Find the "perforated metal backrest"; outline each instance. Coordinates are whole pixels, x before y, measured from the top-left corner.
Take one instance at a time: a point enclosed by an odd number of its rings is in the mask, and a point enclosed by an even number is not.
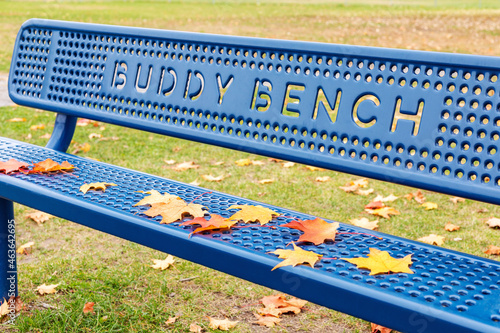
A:
[[[9,91],[13,100],[20,104],[246,151],[494,203],[500,203],[498,140],[500,136],[499,62],[498,58],[276,40],[259,39],[40,20],[30,20],[23,25],[16,42],[9,80]]]

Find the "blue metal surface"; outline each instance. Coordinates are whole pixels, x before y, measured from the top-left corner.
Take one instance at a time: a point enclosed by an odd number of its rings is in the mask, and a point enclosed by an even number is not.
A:
[[[74,133],[78,117],[69,116],[64,114],[58,114],[55,121],[54,128],[48,143],[47,143],[46,147],[56,150],[65,152],[71,143]]]
[[[15,226],[13,206],[13,202],[2,198],[0,198],[0,303],[4,303],[4,299],[7,300],[12,296],[17,296],[18,292],[17,285],[17,273],[16,250]],[[0,140],[0,146],[2,143]]]
[[[30,20],[24,24],[17,38],[9,79],[9,94],[16,103],[145,130],[270,156],[488,202],[500,204],[500,184],[498,147],[500,118],[499,58],[438,53],[212,35],[42,20]]]
[[[397,258],[412,253],[414,274],[388,274],[369,276],[367,270],[360,270],[350,263],[340,260],[325,259],[315,265],[314,269],[304,266],[286,267],[270,271],[280,260],[270,252],[298,239],[300,232],[292,229],[278,227],[292,218],[278,218],[269,223],[277,229],[262,227],[241,228],[189,237],[192,227],[180,227],[178,223],[159,225],[160,218],[149,218],[141,214],[147,207],[133,207],[143,196],[138,190],[148,191],[152,189],[177,195],[189,202],[208,190],[201,188],[90,160],[44,148],[7,139],[0,139],[0,160],[14,158],[21,161],[37,162],[50,158],[60,163],[66,160],[77,167],[73,174],[41,175],[31,174],[0,175],[0,196],[129,240],[142,244],[311,301],[356,316],[407,332],[432,332],[436,331],[457,332],[498,332],[500,328],[500,262],[493,261],[376,232],[375,236],[342,234],[336,237],[335,242],[328,242],[317,247],[305,244],[304,248],[322,254],[327,258],[365,256],[371,247],[387,251]],[[198,198],[195,202],[207,206],[207,211],[227,217],[236,211],[226,209],[233,204],[261,204],[289,217],[308,219],[312,216],[220,193],[215,192]],[[91,191],[84,195],[79,189],[82,184],[97,181],[112,182],[119,186],[107,188],[106,192]],[[364,232],[367,230],[341,224],[340,232]]]

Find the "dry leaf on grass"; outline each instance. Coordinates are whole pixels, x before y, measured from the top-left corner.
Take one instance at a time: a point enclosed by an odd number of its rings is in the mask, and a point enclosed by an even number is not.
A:
[[[222,161],[215,161],[217,162],[213,162],[212,165],[215,166],[219,166],[224,164],[226,162]]]
[[[264,184],[262,185],[274,183],[275,180],[273,179],[264,179],[257,182],[260,184]]]
[[[379,201],[371,201],[363,208],[368,209],[373,209],[371,210],[378,209],[379,209],[387,206],[383,202]]]
[[[27,255],[31,253],[32,251],[32,247],[35,243],[32,241],[30,242],[29,242],[20,246],[17,250],[18,255],[19,254],[23,254]]]
[[[173,256],[172,255],[168,255],[166,259],[162,260],[155,259],[151,259],[154,261],[154,265],[151,265],[152,268],[160,270],[164,270],[174,264],[175,260]]]
[[[460,202],[465,202],[465,199],[460,197],[454,197],[450,198],[450,200],[451,201],[455,204],[459,203]]]
[[[167,321],[165,321],[165,324],[168,325],[175,323],[176,321],[179,317],[180,316],[176,316],[172,317],[169,317]]]
[[[3,301],[0,306],[0,319],[4,316],[10,314],[13,309],[16,314],[19,313],[24,307],[24,305],[22,301],[20,296],[13,297],[12,295],[7,301],[4,297]]]
[[[247,166],[252,164],[252,161],[249,159],[240,159],[236,161],[235,160],[235,164],[239,166]]]
[[[492,245],[488,245],[490,246],[484,251],[485,254],[492,255],[500,255],[500,247]]]
[[[8,314],[9,314],[10,310],[9,309],[9,302],[4,298],[3,297],[3,302],[0,307],[0,318]]]
[[[347,193],[351,193],[357,191],[359,188],[359,186],[355,185],[350,185],[346,186],[340,186],[339,188],[342,190]]]
[[[355,193],[361,195],[366,196],[374,192],[374,189],[372,188],[365,190],[358,189]]]
[[[314,180],[317,182],[326,182],[330,180],[330,177],[328,176],[324,176],[322,177],[318,177]]]
[[[300,264],[309,264],[313,269],[315,264],[323,256],[310,251],[304,250],[292,243],[294,249],[292,250],[279,249],[271,253],[278,255],[280,259],[285,259],[285,260],[276,265],[272,270],[285,266],[289,266],[290,265],[294,267]]]
[[[277,295],[265,296],[259,301],[263,304],[264,308],[260,309],[257,309],[257,311],[260,315],[278,317],[282,314],[292,312],[296,314],[300,313],[302,309],[305,305],[308,302],[294,297],[289,300],[286,300],[286,295],[282,294]]]
[[[201,333],[202,331],[202,327],[194,323],[191,323],[189,328],[189,332],[196,333]]]
[[[384,197],[380,195],[377,195],[372,201],[388,202],[392,202],[398,199],[400,197],[395,196],[392,194],[388,195],[390,196]]]
[[[413,199],[419,203],[422,204],[424,203],[426,199],[425,198],[423,194],[420,190],[418,190],[415,192],[407,194],[404,196],[407,200],[411,201]]]
[[[172,165],[176,163],[176,161],[174,160],[166,160],[165,158],[164,163],[166,163],[168,165]]]
[[[39,136],[39,138],[44,139],[49,139],[51,138],[51,134],[50,133],[46,133],[46,134]]]
[[[86,313],[90,313],[95,314],[94,310],[93,306],[94,308],[95,303],[93,302],[89,302],[85,303],[85,304],[83,308],[83,312],[84,314]]]
[[[372,221],[368,221],[370,220],[364,217],[360,219],[353,219],[349,220],[353,225],[367,229],[371,230],[375,230],[378,229],[378,225],[379,221],[378,220]]]
[[[285,168],[290,168],[296,165],[295,164],[294,162],[286,162],[281,165]]]
[[[205,180],[211,182],[219,182],[225,179],[227,177],[223,175],[222,175],[215,177],[211,175],[202,175],[201,177]]]
[[[190,185],[199,186],[201,183],[197,180],[199,179],[196,179],[194,180],[189,183]]]
[[[384,208],[374,209],[365,209],[368,213],[374,215],[386,218],[386,219],[390,219],[390,215],[398,215],[401,213],[395,209],[391,207],[382,207]]]
[[[381,251],[375,248],[370,248],[370,253],[368,254],[368,258],[339,258],[354,264],[359,268],[363,268],[368,269],[371,271],[369,275],[383,274],[390,273],[408,273],[413,274],[414,272],[408,267],[412,265],[411,254],[408,255],[403,258],[395,258],[391,257],[389,253],[385,251]]]
[[[88,153],[90,150],[91,149],[91,145],[85,142],[86,143],[80,144],[75,143],[71,152],[71,154],[77,154],[81,152],[86,153]]]
[[[430,210],[437,209],[438,207],[438,205],[436,203],[432,202],[423,202],[425,203],[421,204],[422,205],[420,206],[425,208],[425,210]]]
[[[259,222],[262,226],[272,220],[275,216],[279,216],[280,214],[268,208],[259,205],[255,206],[251,205],[232,205],[227,209],[241,209],[233,215],[228,219],[237,221],[241,220],[246,223],[255,222]]]
[[[209,320],[209,327],[213,329],[219,329],[225,331],[227,331],[237,325],[238,321],[231,321],[227,319],[221,320],[216,319],[208,316],[206,316]]]
[[[39,225],[40,225],[52,218],[53,216],[44,212],[38,211],[36,211],[26,215],[26,217],[31,219],[37,223]]]
[[[273,327],[281,322],[281,319],[277,317],[273,316],[263,316],[256,314],[254,314],[257,320],[253,323],[260,325],[261,326],[265,326],[269,328]]]
[[[79,190],[85,194],[90,190],[102,190],[104,193],[108,186],[118,186],[117,184],[111,183],[101,182],[97,182],[95,183],[83,184],[80,188]]]
[[[386,327],[373,323],[371,323],[371,333],[391,333],[392,331],[392,329]]]
[[[435,245],[440,246],[444,244],[445,237],[433,234],[429,234],[431,235],[423,237],[416,239],[419,241],[433,245]]]
[[[102,134],[98,133],[93,133],[89,134],[88,138],[91,139],[100,139],[104,136]]]
[[[309,170],[314,172],[315,171],[325,171],[325,169],[313,166],[306,165],[305,168]]]
[[[489,219],[485,222],[491,228],[500,228],[500,219],[493,217]]]
[[[6,121],[8,122],[26,122],[26,118],[13,118],[8,120]]]
[[[196,165],[194,161],[188,161],[175,165],[177,166],[172,167],[173,170],[178,171],[184,171],[190,169],[196,169],[200,167],[199,165]]]
[[[36,124],[38,125],[34,125],[30,126],[30,130],[35,131],[45,129],[45,125],[43,124]]]
[[[455,225],[449,222],[444,226],[444,228],[445,230],[451,232],[456,231],[460,229],[460,226]]]
[[[60,285],[58,284],[50,285],[46,285],[44,284],[36,288],[40,295],[49,294],[53,294],[57,293],[57,290],[54,288],[56,288]]]
[[[323,243],[327,240],[335,240],[335,236],[340,223],[337,222],[329,223],[320,218],[316,218],[312,220],[293,221],[280,226],[285,227],[303,231],[304,232],[299,238],[296,242],[311,242],[315,244],[315,245],[319,245]]]

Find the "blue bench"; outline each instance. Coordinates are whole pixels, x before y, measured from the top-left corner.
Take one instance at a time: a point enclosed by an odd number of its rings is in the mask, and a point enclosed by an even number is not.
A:
[[[325,259],[314,265],[271,269],[281,261],[272,252],[299,238],[300,231],[278,227],[294,218],[309,219],[313,216],[217,192],[196,199],[212,213],[228,217],[235,211],[227,208],[235,204],[261,204],[282,214],[269,223],[277,229],[253,227],[190,237],[191,228],[178,222],[166,225],[142,214],[147,207],[134,206],[144,195],[137,190],[168,192],[190,201],[207,191],[198,187],[87,159],[65,153],[79,117],[291,161],[491,203],[500,204],[499,144],[500,132],[499,59],[486,57],[189,33],[33,19],[23,24],[16,41],[9,78],[9,95],[18,104],[57,113],[54,131],[46,148],[0,137],[0,160],[39,161],[50,158],[58,162],[67,161],[76,166],[74,177],[16,173],[0,176],[0,291],[5,297],[11,287],[8,278],[16,276],[16,267],[9,250],[13,216],[13,201],[221,271],[363,319],[406,332],[500,332],[500,262],[490,260],[373,231],[381,239],[359,234],[341,234],[334,241],[316,246],[307,243],[300,246],[329,258],[365,256],[371,248],[383,249],[398,259],[412,253],[414,274],[399,273],[370,276],[369,272],[345,261]],[[96,180],[118,184],[97,195],[83,195],[78,187]],[[340,224],[339,232],[364,232],[350,225]]]

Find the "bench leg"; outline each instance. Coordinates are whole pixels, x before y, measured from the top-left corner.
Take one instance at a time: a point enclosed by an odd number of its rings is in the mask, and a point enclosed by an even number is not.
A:
[[[7,199],[0,198],[0,303],[3,303],[4,297],[7,301],[12,296],[17,296],[18,292],[17,287],[17,273],[16,254],[15,231],[15,223],[14,218],[13,203]]]

